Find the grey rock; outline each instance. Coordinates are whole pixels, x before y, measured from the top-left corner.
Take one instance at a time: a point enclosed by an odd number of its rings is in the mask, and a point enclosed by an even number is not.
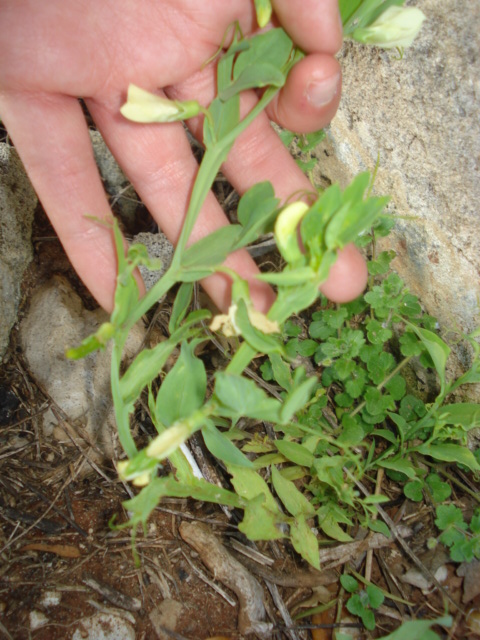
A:
[[[15,149],[5,143],[0,143],[0,360],[5,353],[8,343],[10,330],[16,321],[21,292],[21,283],[26,268],[32,259],[33,253],[31,240],[33,217],[37,202],[37,198]]]
[[[161,260],[162,265],[159,270],[152,271],[141,265],[139,269],[147,290],[151,289],[156,282],[161,278],[170,265],[174,251],[173,245],[169,241],[164,234],[160,232],[156,233],[142,232],[133,237],[133,243],[142,243],[146,247],[150,258],[157,258]]]
[[[110,613],[99,612],[82,620],[72,637],[72,640],[135,640],[135,631],[132,624],[121,616]]]
[[[419,296],[427,311],[436,316],[443,327],[457,327],[469,332],[479,325],[480,274],[480,242],[478,204],[480,200],[480,131],[478,109],[480,87],[480,3],[463,0],[418,0],[414,4],[423,10],[427,19],[418,38],[400,61],[396,52],[371,48],[348,42],[344,45],[340,58],[344,74],[341,106],[329,129],[327,140],[317,151],[320,162],[316,178],[326,183],[336,181],[344,185],[361,170],[373,170],[379,157],[379,167],[375,188],[377,194],[391,194],[396,215],[401,216],[392,235],[383,244],[383,248],[393,248],[398,253],[393,265],[412,292]]]
[[[139,205],[139,200],[132,185],[130,183],[107,146],[100,133],[95,130],[90,130],[90,136],[94,152],[94,156],[107,192],[109,196],[111,205],[116,205],[120,215],[125,222],[131,224],[134,222],[136,213]]]
[[[110,360],[111,348],[96,352],[79,361],[68,360],[64,354],[67,348],[79,345],[82,340],[99,328],[100,324],[108,320],[107,314],[101,308],[90,312],[84,308],[81,300],[66,279],[60,276],[56,276],[33,293],[29,309],[20,327],[20,342],[31,373],[38,380],[61,410],[67,415],[71,424],[76,426],[83,439],[93,448],[97,458],[112,457],[115,449],[116,432],[110,388]],[[50,410],[43,415],[43,427],[45,435],[52,435],[60,440],[70,441],[63,428],[59,427],[55,415]],[[125,351],[126,357],[132,357],[140,347],[144,336],[143,327],[137,325],[131,333]]]

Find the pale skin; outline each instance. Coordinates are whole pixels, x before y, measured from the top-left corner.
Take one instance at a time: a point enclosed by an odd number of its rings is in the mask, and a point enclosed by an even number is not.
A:
[[[105,310],[112,310],[116,271],[116,261],[111,231],[87,218],[85,213],[109,220],[112,215],[93,156],[88,130],[78,99],[82,97],[107,144],[164,233],[174,244],[179,235],[197,167],[181,124],[135,124],[124,119],[119,112],[131,82],[147,90],[180,100],[196,99],[207,106],[214,95],[214,66],[201,67],[220,46],[228,26],[238,20],[245,36],[257,29],[253,2],[246,0],[44,0],[0,0],[0,115],[22,159],[30,179],[76,271]],[[277,0],[274,4],[276,22],[282,25],[297,45],[308,54],[292,71],[281,93],[265,112],[240,136],[222,170],[240,194],[260,180],[271,180],[277,196],[284,200],[296,192],[312,188],[270,126],[269,118],[292,130],[305,133],[320,129],[332,119],[340,101],[341,73],[334,55],[341,46],[341,27],[336,0]],[[366,266],[355,247],[347,246],[321,289],[332,301],[345,302],[360,294],[366,283]],[[230,256],[227,264],[250,282],[253,300],[258,309],[267,311],[275,296],[269,287],[254,280],[258,269],[245,250]],[[210,193],[191,237],[191,242],[227,223],[219,204]],[[225,275],[213,275],[202,283],[212,299],[224,311],[230,303],[230,282]],[[258,98],[252,91],[242,97],[242,109],[247,112]],[[188,123],[195,136],[201,137],[201,119]]]

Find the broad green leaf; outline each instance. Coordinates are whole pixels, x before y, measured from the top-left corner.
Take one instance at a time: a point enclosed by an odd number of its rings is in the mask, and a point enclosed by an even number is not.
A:
[[[349,593],[355,593],[359,588],[359,583],[354,577],[347,574],[342,574],[340,577],[340,582],[343,588]]]
[[[242,498],[246,500],[251,501],[255,499],[259,496],[263,496],[263,506],[269,511],[274,514],[282,515],[280,510],[266,482],[255,470],[232,464],[227,464],[227,470],[232,476],[232,483],[237,494]]]
[[[309,467],[314,463],[314,457],[310,451],[301,445],[284,439],[285,440],[276,440],[275,445],[282,455],[289,460],[294,463],[302,466]]]
[[[291,387],[293,382],[290,367],[282,358],[278,353],[273,352],[269,356],[272,368],[273,376],[277,383],[284,389],[288,391]]]
[[[480,404],[472,403],[464,403],[460,404],[454,404],[444,405],[438,409],[436,416],[438,420],[444,423],[462,427],[467,430],[480,426]]]
[[[242,244],[247,244],[258,238],[262,234],[270,230],[276,217],[279,200],[275,198],[273,188],[270,182],[262,182],[256,184],[243,195],[239,202],[237,215],[239,221],[243,227],[243,232],[241,238]]]
[[[246,467],[253,468],[253,464],[231,441],[209,421],[202,430],[203,437],[207,448],[214,456],[225,463],[233,464]]]
[[[447,360],[451,350],[445,342],[433,332],[419,327],[408,322],[408,326],[415,332],[422,342],[427,350],[433,362],[441,383],[441,393],[443,393],[445,389],[445,373]]]
[[[273,540],[285,537],[278,526],[284,520],[280,512],[270,510],[266,505],[265,497],[262,493],[257,496],[247,501],[244,507],[244,517],[242,521],[238,526],[239,530],[251,540]]]
[[[277,28],[269,30],[253,37],[248,40],[249,48],[239,54],[237,59],[234,64],[233,75],[234,80],[238,80],[244,73],[248,69],[254,69],[258,66],[268,64],[280,70],[287,64],[292,52],[293,44],[291,40],[282,29]]]
[[[372,531],[374,532],[383,534],[385,537],[390,538],[391,534],[389,529],[387,525],[383,522],[379,520],[370,520],[368,523],[368,528]]]
[[[183,341],[180,354],[175,364],[163,381],[157,395],[155,409],[157,419],[166,426],[170,426],[175,422],[189,416],[203,405],[206,392],[206,374],[203,362],[195,356],[194,352],[199,340],[193,340],[189,343]]]
[[[210,271],[215,267],[223,263],[228,255],[232,250],[239,238],[242,232],[242,227],[239,225],[228,225],[218,229],[207,236],[199,240],[187,249],[183,255],[181,265],[182,273],[187,272],[201,269],[206,271]]]
[[[290,539],[293,546],[298,553],[311,565],[318,570],[320,570],[319,553],[319,547],[317,538],[307,523],[304,516],[297,516],[292,524],[290,524]]]
[[[340,526],[332,511],[327,509],[320,508],[317,513],[318,515],[318,522],[319,526],[326,535],[335,540],[342,542],[351,542],[352,540],[351,536],[346,533]]]
[[[120,380],[119,389],[124,403],[128,403],[135,402],[143,389],[155,379],[160,373],[168,358],[176,346],[176,342],[172,340],[167,340],[160,343],[151,349],[143,349],[136,357]]]
[[[446,482],[442,481],[441,477],[438,474],[432,473],[426,477],[426,483],[432,493],[433,500],[436,502],[442,502],[446,500],[450,497],[452,489],[450,485]]]
[[[294,517],[301,516],[311,517],[315,514],[315,510],[310,502],[297,488],[294,483],[284,478],[274,465],[271,469],[272,484],[279,498],[289,513]]]
[[[262,88],[266,86],[282,87],[285,82],[286,76],[276,65],[265,62],[258,62],[254,66],[250,66],[244,69],[232,84],[221,92],[218,96],[222,101],[226,101],[245,90],[257,88]]]
[[[424,444],[414,448],[415,450],[424,455],[428,455],[436,460],[447,462],[453,462],[461,464],[476,472],[480,471],[480,466],[473,453],[466,447],[456,444],[448,444],[442,443],[440,444]]]
[[[415,468],[409,459],[401,458],[396,459],[384,459],[377,461],[377,465],[386,469],[389,469],[400,472],[404,474],[409,478],[413,480],[417,477]]]
[[[281,404],[276,400],[267,396],[267,394],[252,381],[244,377],[219,371],[215,375],[215,386],[214,393],[219,403],[218,414],[227,417],[231,417],[236,419],[242,416],[274,422],[278,422],[280,408]]]
[[[427,640],[427,633],[432,627],[437,625],[449,628],[452,624],[452,616],[445,616],[431,620],[414,620],[403,623],[400,627],[390,634],[381,638],[381,640]],[[433,636],[429,637],[428,640],[439,639],[439,635],[435,634]]]
[[[301,382],[298,386],[294,386],[288,393],[282,406],[280,412],[280,422],[284,424],[288,423],[295,415],[299,411],[304,408],[311,396],[314,388],[318,383],[318,379],[314,376],[313,376]]]
[[[414,480],[407,483],[403,488],[405,496],[411,500],[415,502],[421,502],[423,498],[423,482],[419,480]]]
[[[383,593],[379,588],[372,584],[366,585],[366,590],[369,600],[370,605],[373,609],[377,609],[383,604],[385,597]]]

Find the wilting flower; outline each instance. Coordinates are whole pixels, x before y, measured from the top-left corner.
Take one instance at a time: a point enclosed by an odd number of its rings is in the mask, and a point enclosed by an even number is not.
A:
[[[137,122],[144,123],[161,122],[165,123],[183,120],[196,116],[200,112],[201,108],[197,101],[189,101],[181,102],[169,99],[153,94],[138,87],[130,83],[128,90],[127,97],[127,101],[120,109],[123,116],[128,119]]]
[[[232,304],[229,309],[227,314],[221,314],[214,317],[209,327],[211,331],[216,331],[221,330],[226,337],[241,336],[241,330],[236,321],[236,315],[238,308],[236,304]],[[247,310],[249,321],[252,326],[266,334],[275,333],[280,333],[280,328],[277,322],[269,320],[266,315],[257,310],[252,305],[247,305]]]
[[[188,438],[191,434],[191,430],[188,425],[182,422],[177,422],[163,432],[153,440],[151,441],[146,450],[146,454],[149,458],[153,458],[157,460],[161,460],[166,458],[177,450]]]
[[[421,28],[422,24],[426,18],[422,11],[415,7],[409,7],[389,6],[369,27],[356,29],[352,34],[354,39],[360,42],[367,44],[376,45],[385,48],[405,48],[411,45]]]
[[[274,233],[277,246],[280,252],[287,262],[291,263],[302,257],[302,252],[299,244],[297,231],[299,223],[310,207],[305,202],[297,201],[285,207],[278,216],[275,224]]]

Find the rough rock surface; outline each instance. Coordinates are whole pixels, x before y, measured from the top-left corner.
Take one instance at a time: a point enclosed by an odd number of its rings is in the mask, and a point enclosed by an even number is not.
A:
[[[0,361],[8,345],[9,333],[17,318],[18,307],[20,300],[20,288],[24,272],[33,256],[31,240],[32,226],[34,211],[37,205],[37,198],[15,149],[5,143],[0,143]]]
[[[81,360],[76,361],[68,360],[65,355],[66,348],[78,345],[87,336],[97,330],[100,324],[109,319],[103,310],[88,311],[84,308],[80,299],[66,279],[57,275],[33,294],[28,312],[21,324],[20,331],[21,345],[30,370],[58,406],[68,417],[70,423],[75,425],[87,443],[93,446],[98,457],[112,457],[116,433],[110,389],[110,349],[96,352]],[[47,436],[52,434],[60,440],[69,440],[63,429],[59,427],[55,415],[49,410],[43,417],[44,432]],[[126,356],[133,356],[143,342],[144,330],[137,325],[127,341]]]
[[[346,42],[340,57],[344,75],[341,107],[330,128],[327,139],[317,151],[321,160],[318,178],[325,182],[338,181],[343,185],[359,172],[366,169],[372,171],[379,157],[379,169],[375,185],[377,193],[390,193],[397,214],[413,219],[399,219],[395,231],[386,243],[398,253],[394,266],[412,292],[418,295],[428,312],[436,316],[443,327],[460,327],[467,332],[479,325],[480,274],[480,242],[478,204],[480,200],[480,122],[478,112],[480,88],[480,3],[463,0],[416,0],[414,4],[423,10],[427,19],[418,38],[400,61],[398,53]]]
[[[149,290],[163,275],[170,265],[173,256],[174,250],[173,246],[162,232],[155,233],[143,232],[135,235],[132,242],[144,244],[147,249],[149,257],[161,259],[162,265],[160,270],[152,271],[143,266],[139,267],[146,289]]]
[[[131,185],[108,148],[100,133],[94,130],[90,130],[90,136],[93,148],[95,159],[103,181],[105,189],[110,198],[111,204],[116,204],[119,212],[123,220],[130,223],[135,220],[135,215],[139,206],[139,200],[132,185]]]

